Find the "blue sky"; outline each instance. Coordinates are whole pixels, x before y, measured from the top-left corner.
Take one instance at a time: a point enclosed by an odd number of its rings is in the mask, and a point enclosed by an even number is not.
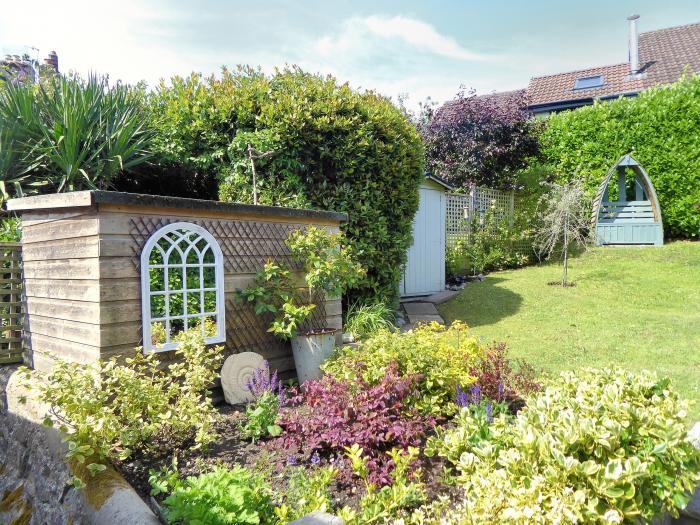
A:
[[[481,93],[524,87],[532,76],[627,61],[627,15],[640,13],[640,32],[700,21],[700,0],[639,0],[523,1],[511,0],[415,1],[318,1],[132,0],[0,1],[0,52],[16,52],[26,46],[36,47],[43,58],[52,48],[58,52],[62,70],[95,71],[132,83],[144,78],[153,86],[160,78],[197,71],[207,74],[218,72],[221,65],[254,64],[269,70],[293,62],[312,72],[330,73],[358,88],[374,89],[391,96],[407,93],[411,107],[429,96],[439,102],[452,98],[462,84]]]

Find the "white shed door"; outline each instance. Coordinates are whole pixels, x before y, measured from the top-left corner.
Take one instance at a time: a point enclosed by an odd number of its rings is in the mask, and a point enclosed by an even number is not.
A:
[[[404,276],[402,296],[425,295],[444,290],[445,280],[445,196],[443,191],[421,185],[419,208],[413,222],[413,244],[409,250],[407,264]]]

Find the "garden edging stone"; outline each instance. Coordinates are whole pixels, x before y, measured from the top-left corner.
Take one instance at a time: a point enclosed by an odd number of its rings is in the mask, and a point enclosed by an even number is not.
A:
[[[12,453],[0,454],[0,463],[3,474],[0,478],[0,494],[4,494],[3,498],[15,497],[3,509],[10,507],[7,513],[0,512],[0,521],[20,519],[27,523],[55,524],[72,523],[103,525],[122,525],[126,523],[137,525],[155,525],[161,523],[127,481],[111,466],[92,478],[80,464],[67,461],[65,457],[67,446],[58,430],[46,427],[42,423],[47,406],[28,397],[28,390],[21,384],[20,375],[14,368],[3,374],[0,389],[5,385],[5,399],[0,408],[0,450]],[[87,483],[84,489],[75,489],[71,483],[72,478],[77,475]],[[26,404],[20,401],[26,396]]]
[[[289,525],[345,525],[344,521],[339,517],[324,512],[316,511],[288,524]]]
[[[686,508],[681,513],[694,519],[700,521],[700,484],[697,485],[694,495],[689,502]],[[688,433],[688,440],[700,451],[700,421],[695,423],[695,424]]]

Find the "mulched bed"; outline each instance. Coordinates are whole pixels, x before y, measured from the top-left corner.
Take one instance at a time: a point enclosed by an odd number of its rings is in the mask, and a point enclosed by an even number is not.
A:
[[[245,405],[230,406],[225,404],[218,407],[222,416],[216,427],[218,438],[204,451],[185,447],[157,458],[145,456],[137,452],[127,461],[115,463],[115,467],[153,509],[153,500],[150,495],[149,471],[172,467],[173,455],[177,455],[177,467],[181,478],[198,475],[209,470],[212,466],[221,464],[231,466],[238,464],[268,473],[267,478],[273,488],[283,491],[293,470],[301,468],[290,464],[288,451],[275,448],[275,439],[265,439],[254,443],[241,438],[238,428],[244,417]],[[441,482],[446,464],[441,458],[426,458],[421,462],[422,478],[425,483],[429,502],[438,495],[449,494],[457,489]],[[360,481],[346,476],[338,476],[332,485],[333,507],[340,508],[346,505],[356,507],[365,490]],[[300,466],[304,468],[317,468],[307,465],[300,457]],[[330,462],[323,457],[318,465],[323,466]],[[154,499],[162,501],[163,495]]]

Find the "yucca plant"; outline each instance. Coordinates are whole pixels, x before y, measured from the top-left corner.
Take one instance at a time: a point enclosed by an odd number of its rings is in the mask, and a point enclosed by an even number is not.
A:
[[[130,87],[120,84],[109,86],[107,79],[93,76],[84,81],[76,77],[57,77],[49,79],[40,85],[6,85],[0,95],[0,127],[7,130],[7,138],[3,140],[0,164],[5,178],[20,177],[32,184],[48,184],[51,191],[70,191],[82,189],[108,188],[116,175],[123,171],[131,169],[149,159],[149,146],[152,134],[143,115],[142,106]]]

